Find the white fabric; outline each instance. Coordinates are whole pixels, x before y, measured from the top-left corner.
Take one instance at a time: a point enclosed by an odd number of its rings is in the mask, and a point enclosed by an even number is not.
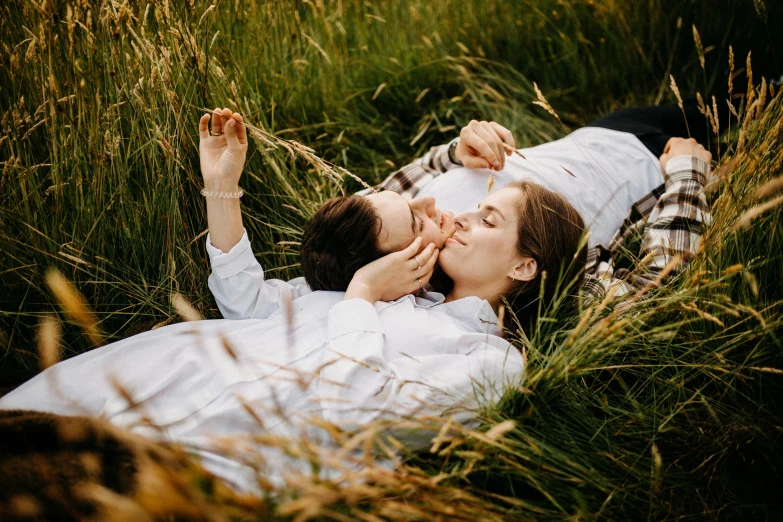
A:
[[[505,168],[499,172],[483,169],[472,170],[462,167],[456,168],[439,175],[421,189],[416,197],[433,196],[440,208],[457,213],[474,210],[487,193],[489,174],[494,175],[494,190],[500,189],[512,182],[528,179],[566,197],[580,213],[591,232],[589,246],[607,245],[634,203],[664,182],[657,158],[632,134],[602,128],[586,127],[575,131],[562,139],[533,147],[519,150],[525,159],[515,154],[506,158]]]
[[[266,434],[295,437],[302,435],[329,443],[326,434],[304,421],[310,415],[350,428],[379,418],[398,418],[414,412],[453,416],[462,423],[474,417],[478,407],[498,400],[504,386],[522,379],[523,363],[520,353],[497,335],[496,316],[486,301],[472,297],[444,304],[442,294],[428,293],[422,298],[407,296],[394,302],[371,304],[359,299],[343,301],[343,292],[310,292],[302,278],[289,282],[266,280],[246,236],[227,254],[206,243],[213,269],[208,283],[226,319],[173,324],[107,345],[59,363],[0,399],[1,409],[28,409],[70,415],[98,415],[140,434],[175,441],[191,447],[203,457],[204,466],[243,490],[254,491],[254,473],[221,449],[220,437]],[[308,469],[272,449],[260,451],[267,463],[265,478],[277,482],[287,468]],[[134,409],[117,389],[118,384],[141,406]],[[262,429],[242,405],[243,400],[265,423]],[[163,431],[149,427],[145,415]]]

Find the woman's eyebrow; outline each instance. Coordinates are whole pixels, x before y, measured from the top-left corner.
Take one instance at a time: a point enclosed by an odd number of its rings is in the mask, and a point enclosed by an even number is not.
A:
[[[411,229],[414,235],[414,238],[418,236],[419,232],[416,229],[416,221],[414,212],[412,208],[409,203],[409,208],[411,216]]]
[[[499,215],[501,219],[505,220],[505,216],[502,213],[498,208],[491,205],[486,205],[484,208],[489,212],[493,212]],[[478,208],[480,211],[481,207],[481,203],[478,204]]]

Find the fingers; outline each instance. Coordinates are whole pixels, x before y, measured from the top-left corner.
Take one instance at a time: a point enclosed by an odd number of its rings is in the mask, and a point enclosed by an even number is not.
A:
[[[213,112],[211,120],[212,120],[211,131],[213,135],[223,133],[223,122],[221,110],[217,107]]]
[[[439,250],[435,248],[433,243],[429,244],[432,248],[429,254],[428,258],[424,263],[420,270],[421,271],[426,274],[431,274],[437,261],[439,253]]]
[[[505,148],[502,141],[500,137],[492,126],[489,122],[481,122],[481,126],[490,137],[492,141],[491,144],[496,151],[497,156],[499,164],[499,169],[497,170],[502,170],[504,168],[505,160]]]
[[[434,248],[434,244],[431,243],[428,248],[432,247],[432,251],[426,263],[418,270],[412,271],[413,279],[409,285],[410,293],[415,293],[428,284],[434,272],[434,268],[440,251]]]
[[[419,250],[419,248],[422,242],[422,236],[417,236],[409,246],[399,252],[399,255],[404,256],[405,259],[412,259],[416,254]]]
[[[415,270],[421,271],[425,265],[426,266],[436,249],[434,243],[430,243],[423,250],[412,257],[412,268]]]
[[[461,136],[461,140],[464,140],[466,147],[475,149],[476,155],[487,161],[491,166],[499,167],[500,165],[496,152],[490,145],[485,137],[479,134],[480,130],[476,127],[464,127]]]
[[[512,154],[516,146],[514,138],[510,131],[498,123],[473,120],[461,130],[460,139],[469,153],[468,157],[461,160],[467,168],[493,168],[501,171],[505,165],[505,157]]]
[[[199,121],[199,136],[201,140],[207,139],[210,136],[209,131],[209,127],[210,115],[207,113],[202,116]]]
[[[239,123],[236,126],[236,132],[239,143],[243,145],[247,144],[247,131],[245,125],[243,124],[243,120],[242,116],[238,113],[234,112],[231,117]]]
[[[502,170],[506,163],[506,148],[502,146],[504,145],[497,133],[487,121],[481,121],[481,127],[489,137],[490,141],[489,145],[493,148],[498,159],[499,167],[496,165],[497,170]]]
[[[470,156],[470,157],[463,159],[463,166],[469,169],[492,168],[492,167],[487,161],[480,157],[476,156]]]
[[[491,152],[485,157],[492,165],[496,169],[500,169],[502,166],[502,162],[505,156],[502,149],[502,145],[498,137],[486,122],[478,122],[473,129],[477,136],[485,142]]]
[[[236,121],[232,118],[228,118],[224,126],[225,131],[225,135],[227,142],[229,150],[233,151],[237,151],[241,148],[241,144],[239,142],[237,134],[237,125]]]
[[[493,121],[489,123],[491,127],[510,148],[504,147],[506,150],[506,154],[510,156],[516,148],[515,139],[514,141],[513,135],[510,131],[498,123]]]
[[[211,118],[211,136],[224,134],[230,149],[235,150],[239,150],[247,146],[247,133],[243,118],[239,113],[233,112],[228,108],[216,108],[211,115],[206,114],[199,120],[199,134],[201,139],[207,139],[210,135],[208,124]]]

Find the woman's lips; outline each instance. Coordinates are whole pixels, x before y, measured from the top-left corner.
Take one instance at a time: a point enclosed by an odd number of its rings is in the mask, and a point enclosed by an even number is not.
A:
[[[464,241],[455,233],[448,239],[454,241],[464,246],[466,245]]]

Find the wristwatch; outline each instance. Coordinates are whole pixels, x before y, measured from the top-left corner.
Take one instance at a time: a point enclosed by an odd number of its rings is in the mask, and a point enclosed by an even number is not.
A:
[[[463,164],[462,162],[456,159],[455,154],[455,150],[459,142],[459,137],[453,139],[449,145],[448,150],[448,155],[451,162],[458,165],[462,166]]]

